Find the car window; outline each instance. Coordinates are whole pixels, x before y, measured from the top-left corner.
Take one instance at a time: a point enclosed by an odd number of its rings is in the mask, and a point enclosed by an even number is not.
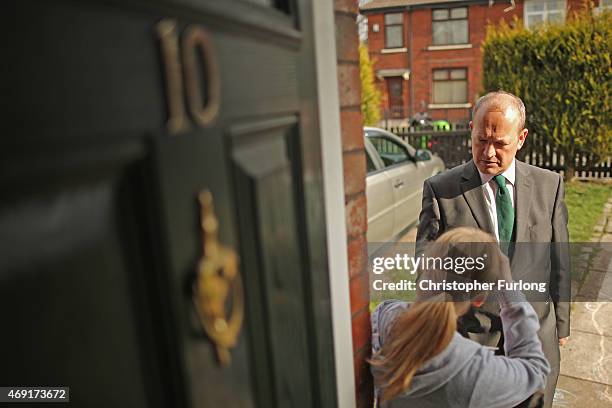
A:
[[[369,136],[368,139],[376,149],[384,163],[386,168],[401,163],[409,161],[410,157],[405,146],[391,139],[381,136]]]
[[[388,136],[381,132],[374,129],[365,129],[365,134],[368,139],[372,137],[381,137],[385,138],[385,137],[390,139]],[[404,139],[404,145],[408,149],[408,153],[409,157],[413,157],[416,155],[416,151],[417,149],[408,143]]]

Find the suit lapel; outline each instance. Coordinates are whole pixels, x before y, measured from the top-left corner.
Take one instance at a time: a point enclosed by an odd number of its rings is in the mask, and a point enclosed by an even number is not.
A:
[[[485,199],[482,189],[482,184],[476,167],[472,160],[466,164],[462,176],[461,188],[464,197],[469,206],[474,217],[479,227],[483,230],[493,235],[494,235],[494,228],[486,207]]]
[[[529,175],[530,172],[527,164],[517,160],[516,163],[516,178],[515,182],[516,186],[515,203],[515,210],[516,242],[529,242],[530,238],[528,235],[528,223],[530,206],[529,205],[529,197],[532,197],[531,188],[532,190],[532,184]]]

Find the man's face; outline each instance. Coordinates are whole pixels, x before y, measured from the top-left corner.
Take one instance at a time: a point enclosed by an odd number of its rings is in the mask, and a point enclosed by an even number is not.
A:
[[[472,155],[474,162],[480,171],[485,174],[496,175],[502,173],[510,166],[518,151],[523,145],[528,133],[527,129],[518,129],[518,112],[511,108],[503,108],[493,107],[489,108],[485,106],[476,113],[474,121],[470,123],[472,143]]]

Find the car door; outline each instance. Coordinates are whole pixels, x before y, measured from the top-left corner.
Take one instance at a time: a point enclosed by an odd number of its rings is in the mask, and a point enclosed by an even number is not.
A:
[[[7,1],[0,39],[11,73],[1,77],[3,123],[0,154],[0,320],[3,324],[0,346],[4,351],[0,381],[5,386],[69,386],[71,406],[97,408],[336,407],[336,394],[317,106],[312,4],[306,1],[177,0],[173,1],[40,1]]]
[[[372,251],[376,250],[380,245],[378,244],[386,242],[392,239],[394,235],[395,201],[395,196],[393,190],[392,180],[385,170],[384,165],[377,152],[368,139],[366,137],[365,144],[367,156],[367,168],[368,174],[366,180],[366,190],[367,202],[368,224],[367,239]]]
[[[419,209],[416,202],[418,181],[416,177],[418,169],[406,146],[400,140],[381,133],[368,137],[383,161],[385,165],[385,173],[389,176],[393,190],[394,202],[394,222],[393,235],[399,234],[410,224],[415,221],[418,216]]]

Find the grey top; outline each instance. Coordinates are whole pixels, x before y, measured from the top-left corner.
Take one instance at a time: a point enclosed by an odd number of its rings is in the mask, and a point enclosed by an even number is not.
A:
[[[542,347],[537,335],[539,328],[538,318],[532,307],[520,291],[508,291],[496,293],[502,310],[500,314],[503,326],[506,356],[497,356],[490,350],[471,340],[467,339],[456,333],[447,347],[443,352],[429,360],[417,371],[408,390],[400,396],[382,405],[382,407],[397,408],[401,407],[438,408],[443,407],[472,408],[483,407],[490,408],[501,407],[505,408],[517,405],[545,386],[550,367],[542,351]],[[378,305],[372,316],[372,353],[380,351],[396,317],[410,307],[409,303],[396,300],[387,300]],[[372,368],[375,382],[379,386],[383,373],[382,368]]]

